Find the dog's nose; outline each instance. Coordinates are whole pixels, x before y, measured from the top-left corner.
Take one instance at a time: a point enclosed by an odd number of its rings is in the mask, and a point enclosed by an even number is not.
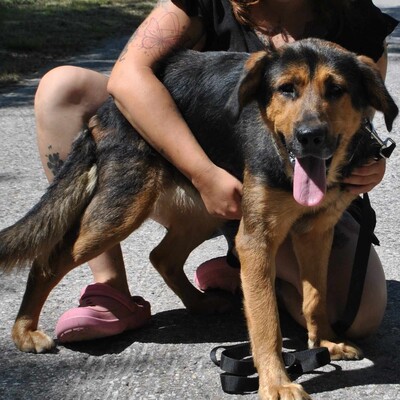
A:
[[[302,148],[303,152],[318,155],[318,151],[322,150],[326,143],[327,134],[328,130],[325,124],[314,125],[310,125],[302,125],[297,127],[295,131],[295,136]]]

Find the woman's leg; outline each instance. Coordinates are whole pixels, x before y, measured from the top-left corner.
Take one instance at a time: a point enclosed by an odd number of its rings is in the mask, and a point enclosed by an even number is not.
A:
[[[81,68],[68,66],[52,69],[43,77],[39,85],[35,98],[35,111],[37,130],[37,140],[41,159],[46,176],[50,182],[63,161],[67,156],[70,150],[72,142],[85,124],[107,98],[107,77],[99,73]],[[89,262],[90,267],[96,284],[106,284],[113,289],[107,296],[118,298],[117,302],[125,297],[130,302],[131,300],[122,253],[120,245],[117,245]],[[81,307],[70,310],[59,319],[58,330],[64,331],[65,326],[71,329],[71,318],[66,326],[66,314],[82,325],[82,318],[88,322],[87,314],[81,301]],[[89,339],[96,336],[96,332],[90,332],[84,335],[74,334],[73,340]],[[127,310],[126,304],[121,311],[121,318],[133,316],[133,309]],[[109,289],[100,285],[103,292]],[[64,341],[69,341],[69,337],[64,336]],[[91,293],[95,293],[91,287]],[[96,295],[96,299],[100,298]]]
[[[341,243],[333,248],[330,259],[328,275],[328,289],[327,298],[329,317],[332,324],[339,320],[343,314],[346,307],[355,251],[358,238],[359,226],[349,213],[345,213],[338,225],[342,238]],[[355,319],[346,334],[350,338],[359,338],[369,336],[377,330],[382,320],[386,306],[387,296],[386,281],[380,260],[375,250],[371,248],[368,266],[360,306]],[[298,323],[305,327],[305,321],[302,314],[302,286],[299,269],[290,239],[287,239],[282,245],[277,255],[277,278],[279,278],[279,297],[286,309]],[[198,267],[195,277],[195,281],[200,290],[219,289],[234,292],[240,287],[240,275],[239,270],[228,263],[226,257],[220,257],[215,259],[208,260]]]
[[[346,212],[338,226],[343,236],[342,242],[333,248],[330,259],[328,274],[328,288],[327,299],[329,318],[333,324],[340,319],[344,312],[347,302],[354,257],[358,236],[359,227],[355,220]],[[382,320],[386,306],[387,298],[386,282],[381,262],[376,252],[372,246],[370,253],[366,276],[359,309],[355,319],[345,335],[350,338],[360,338],[369,336],[377,330]],[[305,321],[302,315],[301,281],[297,264],[289,238],[282,246],[277,257],[277,276],[280,280],[280,298],[288,311],[297,322],[305,327]]]
[[[78,67],[64,66],[52,70],[43,77],[39,85],[35,98],[35,111],[39,152],[45,173],[50,182],[53,178],[62,161],[66,158],[70,150],[72,142],[84,125],[106,99],[108,95],[106,88],[108,78],[100,73]],[[120,246],[118,245],[107,252],[99,256],[89,263],[95,282],[105,283],[130,296],[127,283],[124,265]]]

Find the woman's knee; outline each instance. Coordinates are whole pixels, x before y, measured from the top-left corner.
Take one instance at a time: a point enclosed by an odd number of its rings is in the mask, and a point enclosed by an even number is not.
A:
[[[39,151],[46,175],[51,180],[57,170],[49,168],[48,158],[55,156],[61,160],[65,159],[70,150],[71,144],[78,133],[108,96],[106,87],[108,78],[100,73],[81,68],[69,66],[54,68],[43,77],[38,87],[35,99],[35,108],[37,139]]]
[[[370,258],[359,309],[355,319],[346,334],[350,338],[364,338],[373,335],[378,329],[381,324],[385,311],[387,303],[387,288],[386,281],[382,265],[376,252],[372,247],[370,254]]]
[[[329,278],[330,284],[328,287],[329,303],[332,310],[333,321],[340,320],[344,312],[352,292],[351,281],[354,260],[359,232],[359,224],[346,212],[338,225],[339,232],[343,235],[342,242],[344,242],[332,251],[329,270]],[[380,259],[373,246],[371,246],[369,258],[358,312],[352,324],[346,334],[350,338],[361,338],[369,336],[376,332],[380,325],[386,308],[387,296],[386,282],[383,268]]]
[[[78,99],[82,96],[83,87],[81,83],[82,79],[81,76],[84,72],[81,68],[66,66],[62,66],[53,69],[44,75],[40,81],[35,97],[35,108],[40,111],[45,104],[48,108],[52,106],[57,107],[63,104],[72,103],[76,103]]]
[[[87,115],[93,114],[96,110],[107,97],[107,92],[106,88],[107,82],[107,77],[99,73],[78,67],[70,66],[62,66],[53,69],[44,75],[39,84],[35,97],[35,109],[36,117],[40,119],[57,112],[71,108],[80,113],[83,119]]]

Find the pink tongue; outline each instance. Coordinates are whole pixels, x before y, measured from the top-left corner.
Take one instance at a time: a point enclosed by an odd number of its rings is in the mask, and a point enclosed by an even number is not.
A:
[[[295,200],[300,204],[304,206],[317,206],[323,199],[326,192],[326,176],[325,161],[323,160],[312,157],[299,158],[295,160],[293,187],[293,195]]]

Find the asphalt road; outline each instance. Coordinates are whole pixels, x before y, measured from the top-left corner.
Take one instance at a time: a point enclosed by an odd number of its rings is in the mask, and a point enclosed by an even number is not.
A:
[[[5,400],[68,399],[118,399],[163,400],[238,399],[242,397],[224,394],[220,388],[218,370],[209,359],[209,351],[215,345],[241,342],[248,338],[240,311],[218,317],[194,317],[187,314],[179,300],[164,284],[148,261],[148,254],[163,236],[163,229],[153,223],[147,223],[122,244],[132,293],[141,295],[151,302],[153,317],[150,325],[138,331],[127,333],[111,339],[65,347],[59,345],[55,353],[38,355],[22,353],[16,350],[10,336],[10,331],[24,291],[27,271],[0,277],[0,398]],[[377,250],[384,264],[389,294],[388,307],[381,327],[375,336],[361,344],[366,356],[362,361],[335,362],[313,373],[305,375],[298,379],[315,400],[330,399],[396,400],[400,398],[400,312],[400,249],[399,245],[400,151],[396,150],[388,163],[383,183],[370,194],[378,216],[377,234],[382,244]],[[38,77],[31,77],[18,86],[0,95],[0,229],[10,225],[25,213],[40,197],[47,185],[41,169],[36,147],[33,108],[33,97],[38,81]],[[43,329],[54,336],[54,327],[61,313],[77,304],[80,289],[91,281],[91,273],[86,265],[71,272],[52,293],[43,310],[40,323]],[[108,73],[126,38],[106,43],[96,51],[68,60],[70,64],[85,66]],[[400,104],[400,33],[399,28],[390,40],[387,84],[397,103]],[[190,277],[199,263],[213,256],[224,255],[226,248],[225,243],[220,237],[206,242],[192,254],[185,268]],[[304,333],[285,317],[282,322],[286,345],[287,349],[303,347]],[[399,18],[400,8],[396,0],[375,2]],[[400,120],[397,120],[390,136],[400,141]],[[378,117],[376,123],[377,130],[386,134],[382,119]],[[258,397],[253,394],[245,397],[250,400]]]

